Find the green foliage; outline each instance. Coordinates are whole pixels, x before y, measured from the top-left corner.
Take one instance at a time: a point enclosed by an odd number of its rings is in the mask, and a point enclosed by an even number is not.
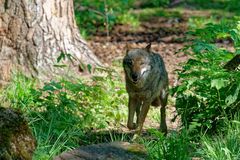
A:
[[[169,160],[167,159],[176,160],[187,160],[193,159],[194,156],[196,159],[217,160],[236,160],[240,158],[240,127],[239,114],[235,114],[234,118],[230,121],[226,120],[225,119],[223,127],[218,134],[210,135],[205,135],[200,132],[198,135],[199,139],[197,140],[193,137],[189,130],[183,129],[177,133],[178,132],[172,132],[165,136],[161,133],[159,131],[153,130],[150,131],[151,135],[151,140],[147,139],[143,139],[143,143],[144,143],[148,151],[149,159],[158,159]]]
[[[235,120],[227,122],[225,129],[226,128],[225,134],[221,134],[215,137],[213,137],[203,136],[201,139],[202,148],[200,152],[199,150],[201,157],[202,157],[207,160],[236,160],[240,159],[240,126],[239,115],[237,119],[236,117]]]
[[[36,83],[32,80],[27,78],[20,74],[14,75],[12,82],[2,92],[0,96],[1,100],[12,107],[19,109],[24,112],[24,113],[29,120],[29,123],[33,130],[38,142],[38,148],[35,155],[36,159],[48,159],[63,151],[76,147],[79,143],[80,139],[84,139],[84,135],[91,130],[107,128],[113,126],[119,126],[122,121],[126,120],[127,109],[126,104],[127,100],[126,96],[125,87],[121,81],[121,79],[117,73],[113,71],[98,69],[98,73],[89,80],[79,79],[72,81],[67,80],[53,81],[44,84],[43,87],[36,87]]]
[[[158,17],[173,18],[177,18],[181,17],[181,15],[179,11],[175,10],[168,10],[161,8],[144,8],[146,9],[142,9],[140,13],[137,13],[137,16],[138,14],[140,20],[149,20],[150,17]]]
[[[194,30],[202,28],[204,28],[207,24],[212,23],[212,24],[216,23],[216,18],[214,17],[207,18],[205,17],[191,17],[190,19],[189,17],[188,24],[189,30]]]
[[[129,8],[132,6],[133,0],[121,0],[117,1],[113,0],[75,0],[75,9],[75,13],[77,24],[79,28],[85,30],[82,33],[84,37],[87,37],[87,35],[95,33],[98,30],[108,32],[110,31],[114,24],[126,22],[127,21],[121,21],[122,17],[126,14],[127,14]],[[133,27],[136,23],[136,19],[131,16],[131,17],[127,19],[133,22]],[[83,9],[78,9],[81,8]]]
[[[151,138],[152,136],[154,140],[144,142],[149,154],[149,159],[153,159],[153,160],[157,159],[166,160],[186,160],[191,159],[190,154],[190,149],[191,146],[189,137],[186,131],[181,131],[183,132],[177,133],[176,132],[170,133],[166,138],[161,132],[154,130],[152,130],[151,133]]]
[[[234,12],[239,15],[239,9],[240,11],[239,5],[240,7],[240,1],[238,0],[186,0],[186,3],[189,5],[193,6],[198,9],[216,9],[227,10],[233,12]]]
[[[191,45],[185,48],[185,52],[189,54],[190,58],[183,66],[182,70],[178,72],[179,77],[181,84],[173,89],[173,92],[176,93],[176,106],[178,113],[181,117],[183,125],[193,131],[200,130],[206,131],[215,129],[223,124],[224,120],[231,119],[234,114],[239,111],[240,103],[240,96],[239,92],[240,88],[240,72],[235,71],[231,72],[223,69],[223,65],[235,55],[239,53],[239,37],[240,30],[238,21],[230,21],[226,22],[223,22],[219,24],[208,24],[204,29],[198,29],[194,32],[190,32],[195,36],[195,39]],[[224,48],[220,48],[214,44],[215,41],[221,39],[229,39],[233,40],[236,52],[232,53]]]
[[[212,43],[220,39],[225,39],[230,38],[234,43],[234,47],[237,49],[239,49],[240,43],[240,34],[239,32],[240,28],[239,17],[235,17],[235,18],[228,20],[224,20],[222,21],[218,24],[213,24],[211,23],[207,24],[205,28],[201,28],[197,29],[193,32],[189,32],[193,35],[198,37],[198,39],[204,42],[208,43]]]
[[[140,4],[141,2],[141,7],[145,8],[148,7],[148,8],[151,7],[163,7],[169,5],[170,1],[168,0],[150,0],[152,1],[146,0],[141,0]]]
[[[127,25],[134,27],[132,28],[136,28],[139,27],[140,23],[137,17],[130,13],[131,12],[127,12],[119,16],[118,17],[118,22],[121,24],[129,24]]]
[[[35,136],[37,140],[37,144],[38,144],[36,151],[35,151],[33,159],[38,160],[46,160],[51,159],[55,156],[66,150],[69,150],[78,147],[79,139],[79,138],[84,136],[84,134],[83,130],[75,128],[77,127],[72,128],[68,128],[61,130],[57,128],[56,123],[61,123],[61,121],[57,122],[56,116],[54,116],[49,123],[47,120],[43,119],[45,117],[37,117],[33,119],[30,123],[32,125],[32,129]],[[57,116],[59,116],[58,113]],[[69,117],[64,117],[67,118]]]
[[[30,80],[21,74],[17,73],[15,73],[15,76],[13,76],[10,84],[3,90],[1,90],[0,98],[0,102],[4,105],[14,107],[12,108],[17,108],[25,112],[28,110],[28,106],[32,104],[34,97],[31,92],[32,91],[31,89],[35,86],[36,82],[34,80]]]
[[[179,16],[179,14],[174,12],[169,13],[162,10],[157,7],[163,7],[169,5],[169,0],[160,0],[147,1],[143,0],[139,2],[141,7],[150,7],[153,9],[148,9],[145,11],[140,13],[140,15],[132,13],[130,9],[136,7],[134,0],[118,0],[120,1],[112,0],[75,0],[75,14],[77,25],[79,26],[81,34],[84,38],[87,38],[98,31],[105,31],[106,33],[110,32],[114,25],[119,24],[127,24],[134,28],[136,28],[140,25],[139,18],[144,17],[149,19],[149,15],[164,16],[168,17],[171,16]]]

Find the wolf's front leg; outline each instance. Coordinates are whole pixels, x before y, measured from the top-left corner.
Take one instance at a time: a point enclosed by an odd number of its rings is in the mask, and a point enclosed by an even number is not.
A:
[[[138,134],[141,134],[144,122],[145,122],[145,119],[149,110],[151,102],[149,101],[144,101],[140,112],[139,119],[139,125],[138,123],[139,127]]]
[[[137,117],[136,124],[136,128],[139,127],[140,115],[141,108],[142,104],[142,101],[140,100],[138,100],[136,104],[136,113]]]
[[[137,106],[136,103],[137,102],[136,98],[135,98],[131,96],[129,96],[128,109],[128,118],[127,127],[130,129],[136,129],[137,127],[137,125],[133,122],[134,118],[134,115],[136,111]]]

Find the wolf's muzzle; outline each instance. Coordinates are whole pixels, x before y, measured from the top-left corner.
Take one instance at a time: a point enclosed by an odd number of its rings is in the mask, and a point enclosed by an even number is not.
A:
[[[133,82],[137,82],[138,81],[138,77],[139,77],[137,73],[132,73],[131,77],[132,77]]]

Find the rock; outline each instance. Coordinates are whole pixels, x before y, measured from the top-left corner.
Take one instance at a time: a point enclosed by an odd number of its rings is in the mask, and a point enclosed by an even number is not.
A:
[[[7,160],[17,159],[20,160],[31,160],[32,158],[33,153],[36,147],[36,141],[32,134],[31,130],[29,129],[27,121],[24,118],[22,114],[18,111],[12,110],[14,109],[0,107],[0,159]]]
[[[137,144],[131,144],[127,142],[114,142],[110,143],[105,143],[83,146],[77,149],[67,152],[63,153],[58,156],[53,159],[55,160],[145,160],[147,157],[146,151],[143,145]]]

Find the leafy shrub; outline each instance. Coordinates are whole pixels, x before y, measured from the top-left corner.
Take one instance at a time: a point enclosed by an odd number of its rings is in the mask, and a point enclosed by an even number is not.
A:
[[[234,114],[239,111],[240,103],[240,96],[239,92],[240,88],[240,72],[236,71],[231,72],[223,69],[224,64],[231,59],[234,55],[239,54],[239,47],[240,29],[238,21],[229,21],[227,22],[223,22],[219,24],[208,24],[204,29],[198,29],[192,33],[195,37],[195,39],[191,45],[185,48],[185,52],[189,54],[190,58],[183,66],[182,70],[178,72],[179,78],[181,84],[173,89],[173,93],[176,93],[176,105],[177,111],[181,118],[183,125],[193,131],[199,130],[212,131],[223,124],[224,120],[231,119]],[[235,53],[233,53],[224,48],[221,48],[214,44],[215,41],[221,39],[231,39],[234,43]]]

